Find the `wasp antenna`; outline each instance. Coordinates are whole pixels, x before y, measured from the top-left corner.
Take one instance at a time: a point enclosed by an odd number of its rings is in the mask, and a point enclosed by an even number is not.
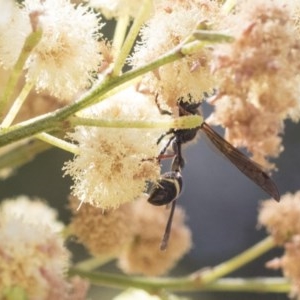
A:
[[[172,223],[173,218],[176,204],[176,200],[174,200],[171,204],[171,208],[170,213],[167,224],[165,230],[164,235],[161,242],[160,249],[162,251],[166,250],[167,248],[170,235]]]

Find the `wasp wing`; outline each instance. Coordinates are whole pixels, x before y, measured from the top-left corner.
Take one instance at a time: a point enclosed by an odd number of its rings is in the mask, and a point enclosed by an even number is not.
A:
[[[266,172],[261,169],[259,165],[250,159],[237,149],[234,147],[210,127],[207,123],[203,122],[201,128],[209,139],[220,152],[228,159],[243,173],[276,200],[278,201],[280,200],[280,196],[276,185]]]

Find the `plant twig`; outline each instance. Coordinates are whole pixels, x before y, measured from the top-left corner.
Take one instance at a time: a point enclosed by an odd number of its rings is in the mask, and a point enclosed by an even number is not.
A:
[[[114,257],[108,256],[102,256],[100,257],[96,257],[90,258],[81,262],[77,263],[75,266],[76,269],[87,271],[93,270],[101,266],[102,266],[111,261],[115,258]]]
[[[149,12],[151,9],[152,1],[148,0],[143,0],[141,4],[139,12],[135,18],[133,23],[127,36],[123,45],[116,58],[116,59],[113,70],[113,76],[118,76],[121,71],[123,67],[127,57],[130,52],[138,34],[142,25],[146,19],[146,18],[149,14]]]
[[[131,287],[145,290],[151,293],[156,293],[162,290],[167,290],[171,292],[185,292],[208,291],[222,292],[226,291],[235,292],[270,293],[268,292],[277,293],[288,293],[290,290],[290,283],[284,278],[263,278],[265,277],[247,279],[237,278],[231,278],[219,279],[213,283],[207,284],[201,281],[196,280],[193,276],[182,277],[178,278],[150,278],[134,276],[129,276],[99,272],[91,272],[73,267],[69,272],[70,276],[78,275],[89,280],[92,284],[122,289]]]
[[[4,129],[0,130],[0,147],[27,137],[30,137],[39,133],[54,130],[61,130],[62,122],[65,121],[64,126],[69,126],[67,119],[79,111],[87,107],[103,100],[107,93],[111,93],[115,88],[120,89],[121,85],[150,71],[152,71],[163,65],[170,63],[194,52],[207,45],[207,42],[197,41],[192,41],[189,48],[189,44],[179,45],[167,53],[163,55],[156,60],[139,68],[129,71],[117,77],[113,77],[107,76],[98,87],[95,88],[90,91],[81,99],[71,104],[52,112],[39,116]]]
[[[9,78],[8,82],[5,87],[5,89],[0,100],[0,117],[2,117],[3,111],[5,109],[8,102],[13,93],[22,73],[24,65],[27,59],[36,45],[38,44],[42,36],[42,32],[41,30],[37,30],[30,33],[28,37],[26,39],[22,49],[19,57],[15,65]]]
[[[108,128],[121,128],[156,129],[168,129],[172,128],[177,129],[187,129],[194,128],[200,126],[204,119],[199,115],[192,115],[190,116],[184,116],[172,119],[158,120],[116,120],[102,119],[98,119],[79,117],[71,117],[69,120],[71,127],[80,126],[88,126]]]
[[[35,84],[33,80],[26,82],[22,90],[19,95],[14,102],[9,111],[6,115],[1,125],[1,127],[8,127],[11,125],[22,106],[31,90],[34,85]]]
[[[187,276],[179,278],[155,278],[133,277],[115,274],[91,272],[77,268],[72,268],[69,272],[70,275],[78,275],[86,278],[91,282],[95,284],[119,288],[124,288],[133,287],[143,289],[152,292],[156,292],[162,289],[167,289],[171,291],[188,291],[205,290],[224,291],[224,290],[260,292],[287,292],[289,289],[289,285],[285,279],[279,279],[275,280],[271,279],[245,279],[241,280],[225,279],[218,279],[234,271],[244,265],[257,258],[274,247],[275,245],[272,237],[268,237],[240,254],[210,269],[196,272]]]
[[[251,247],[245,251],[230,259],[222,263],[211,269],[203,271],[196,272],[194,275],[195,277],[199,277],[199,280],[206,284],[210,283],[234,271],[248,263],[259,257],[263,254],[275,247],[274,239],[270,236]]]
[[[120,16],[117,20],[116,28],[115,28],[113,40],[112,44],[112,48],[115,54],[115,57],[118,57],[120,51],[125,38],[126,32],[129,22],[129,16],[127,15],[125,16]]]
[[[79,148],[74,144],[68,142],[60,138],[54,136],[47,133],[41,133],[35,136],[37,137],[37,138],[45,142],[58,148],[62,149],[66,151],[74,154],[78,154],[79,152]]]

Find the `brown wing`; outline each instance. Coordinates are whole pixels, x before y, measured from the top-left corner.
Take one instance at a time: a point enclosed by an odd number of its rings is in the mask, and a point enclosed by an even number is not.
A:
[[[229,143],[210,127],[207,123],[203,122],[201,128],[209,139],[219,151],[225,155],[238,169],[248,177],[265,191],[276,200],[279,201],[280,197],[276,184],[272,180],[258,165]]]

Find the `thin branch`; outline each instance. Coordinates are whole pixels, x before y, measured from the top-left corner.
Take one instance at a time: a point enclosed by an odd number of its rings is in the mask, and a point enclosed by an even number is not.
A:
[[[31,32],[25,41],[19,57],[15,65],[9,78],[8,82],[5,87],[5,89],[0,100],[0,120],[3,113],[3,111],[6,107],[11,97],[20,78],[23,71],[24,64],[34,48],[39,42],[42,36],[42,31],[40,30],[36,30],[38,31]]]
[[[134,276],[130,276],[100,272],[90,272],[76,268],[72,268],[69,272],[70,276],[78,275],[89,280],[92,284],[121,289],[129,288],[131,287],[145,290],[151,293],[156,293],[162,290],[167,290],[171,292],[194,292],[198,291],[233,292],[271,293],[288,293],[290,290],[290,283],[284,278],[262,278],[264,277],[247,279],[235,278],[231,278],[219,279],[213,283],[207,284],[201,281],[196,280],[194,276],[190,276],[177,278],[151,278]]]
[[[125,38],[127,28],[130,20],[128,15],[124,16],[120,16],[117,20],[116,28],[115,28],[113,40],[112,44],[112,48],[115,53],[116,53],[115,57],[117,57],[119,52],[120,52],[122,46]]]
[[[184,116],[172,119],[158,120],[119,120],[99,119],[95,119],[80,117],[73,117],[69,118],[69,123],[71,127],[80,126],[88,126],[108,128],[118,128],[153,129],[168,129],[172,128],[177,129],[188,129],[198,127],[202,124],[203,118],[199,115],[192,115],[190,116]]]
[[[74,144],[68,142],[60,138],[54,136],[47,133],[41,133],[35,136],[37,138],[51,145],[66,151],[74,154],[78,154],[79,152],[79,147]]]
[[[172,278],[156,278],[134,277],[114,274],[90,272],[76,268],[72,268],[69,272],[70,275],[78,275],[88,279],[91,282],[95,284],[119,288],[124,288],[133,287],[143,289],[152,292],[156,292],[162,289],[167,289],[171,291],[184,291],[207,290],[226,290],[226,289],[251,291],[254,292],[259,286],[259,291],[271,291],[286,292],[289,287],[284,279],[281,286],[276,291],[277,280],[276,285],[273,280],[268,280],[268,285],[262,280],[254,280],[250,281],[245,280],[233,281],[219,281],[219,278],[224,276],[234,271],[260,256],[274,247],[275,245],[272,237],[268,237],[240,254],[212,268],[199,271],[184,277],[174,279]],[[252,283],[254,287],[250,287]]]
[[[142,25],[145,21],[151,10],[152,1],[148,0],[143,0],[140,6],[140,8],[139,12],[135,18],[133,23],[121,49],[119,52],[114,65],[113,72],[112,76],[118,76],[122,69],[125,63],[126,59],[132,48]]]
[[[234,271],[252,261],[259,257],[263,254],[275,247],[274,239],[270,236],[263,240],[241,253],[230,259],[222,263],[211,269],[206,270],[195,273],[194,276],[197,277],[203,282],[207,284],[212,282],[219,278],[220,278]]]
[[[163,55],[156,60],[139,68],[129,71],[117,77],[111,77],[107,76],[98,87],[95,88],[90,91],[81,99],[71,104],[57,110],[23,122],[10,127],[10,128],[0,130],[0,147],[16,141],[38,134],[38,133],[61,129],[62,121],[66,121],[63,125],[68,127],[68,123],[66,120],[77,112],[89,106],[102,101],[107,93],[111,93],[115,88],[120,89],[121,85],[146,73],[154,70],[161,66],[172,62],[197,51],[201,48],[205,47],[209,43],[200,41],[193,41],[190,46],[187,44],[179,45],[167,53]]]

